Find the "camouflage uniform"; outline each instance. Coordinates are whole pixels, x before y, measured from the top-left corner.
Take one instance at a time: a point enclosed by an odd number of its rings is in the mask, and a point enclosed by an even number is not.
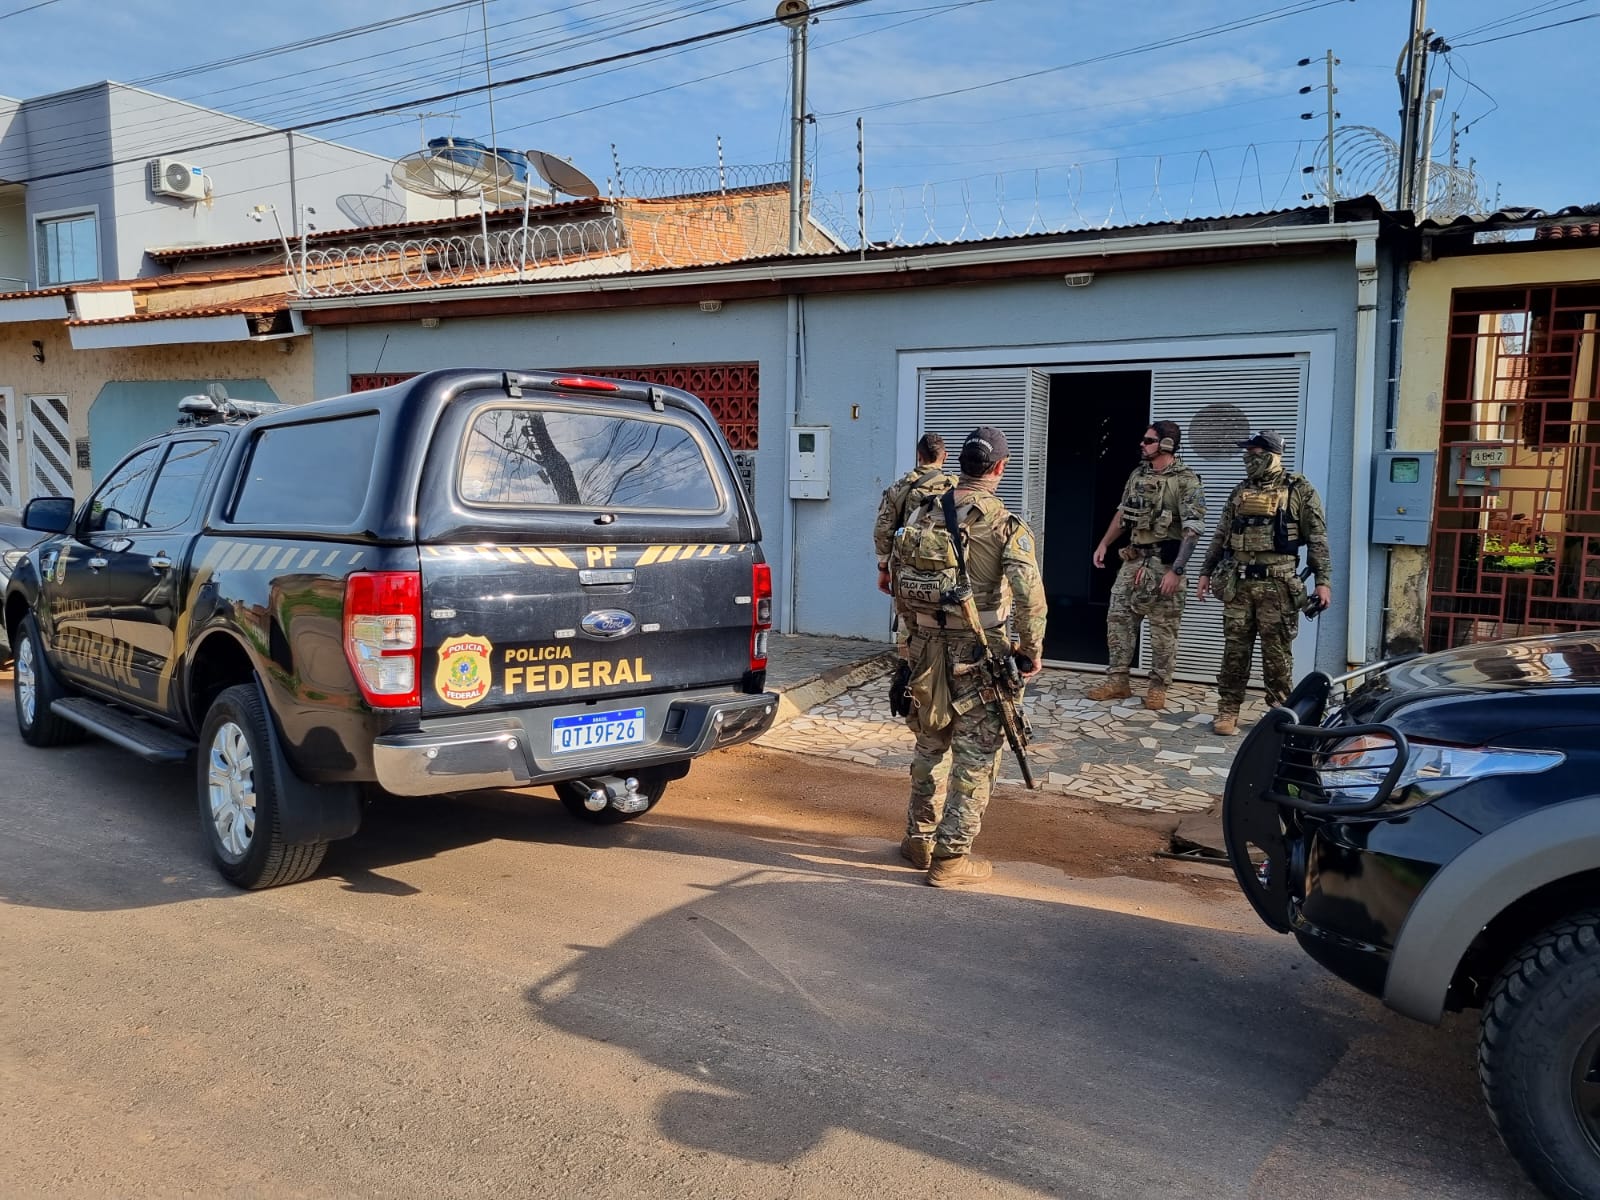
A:
[[[958,673],[961,666],[981,660],[983,650],[958,608],[902,598],[898,602],[912,625],[908,649],[913,665],[909,725],[916,737],[907,828],[909,838],[934,841],[934,859],[966,855],[978,833],[997,773],[1005,735],[996,706],[979,698],[979,672]],[[1047,606],[1032,532],[1024,522],[1008,512],[994,492],[994,480],[961,476],[956,491],[957,517],[963,536],[969,580],[989,642],[1000,653],[1012,652],[1006,628],[1008,616],[1017,635],[1019,653],[1038,662],[1042,653]],[[908,524],[943,523],[942,507],[936,499],[908,517]],[[903,563],[895,561],[896,593],[901,591]]]
[[[926,498],[939,495],[955,485],[956,480],[937,465],[919,465],[908,471],[883,491],[873,531],[873,541],[879,564],[888,562],[893,549],[894,532],[904,523],[906,516]]]
[[[1119,504],[1125,527],[1130,530],[1131,544],[1120,553],[1123,559],[1111,592],[1107,628],[1110,679],[1125,684],[1132,665],[1140,620],[1148,620],[1152,652],[1151,684],[1164,689],[1172,682],[1178,633],[1187,590],[1186,580],[1170,597],[1161,595],[1160,583],[1185,537],[1198,538],[1204,531],[1205,507],[1202,480],[1176,457],[1164,470],[1155,471],[1146,460],[1130,475]]]
[[[873,530],[873,540],[878,562],[887,563],[892,555],[894,534],[903,525],[906,518],[926,500],[938,496],[955,485],[956,480],[937,465],[918,465],[904,474],[883,492]],[[909,619],[897,606],[896,641],[898,651],[902,659],[907,654]]]
[[[1331,558],[1322,503],[1314,487],[1303,477],[1280,469],[1258,480],[1239,483],[1229,498],[1199,574],[1215,577],[1220,566],[1223,573],[1212,585],[1224,607],[1225,648],[1218,678],[1219,713],[1237,714],[1244,697],[1255,640],[1260,636],[1263,673],[1268,703],[1281,704],[1293,686],[1292,641],[1298,629],[1306,589],[1298,576],[1298,550],[1304,544],[1317,586],[1331,586]]]

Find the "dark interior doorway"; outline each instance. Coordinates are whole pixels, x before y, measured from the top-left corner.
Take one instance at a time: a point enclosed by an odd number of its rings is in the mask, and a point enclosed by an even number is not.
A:
[[[1092,553],[1116,509],[1126,477],[1138,463],[1139,440],[1149,423],[1151,375],[1148,370],[1067,373],[1051,376],[1050,396],[1045,551],[1042,572],[1049,608],[1045,648],[1047,659],[1104,665],[1109,659],[1104,627],[1117,560],[1109,559],[1105,570],[1093,568]]]

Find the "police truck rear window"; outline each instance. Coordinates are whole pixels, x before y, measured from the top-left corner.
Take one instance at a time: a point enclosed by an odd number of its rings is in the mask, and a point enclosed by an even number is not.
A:
[[[691,429],[669,420],[571,409],[496,406],[478,412],[469,431],[458,483],[463,501],[480,506],[565,507],[704,513],[720,512],[723,500],[702,442]]]

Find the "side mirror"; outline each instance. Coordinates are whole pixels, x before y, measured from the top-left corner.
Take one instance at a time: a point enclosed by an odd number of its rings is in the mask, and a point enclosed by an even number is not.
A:
[[[30,530],[52,534],[64,533],[71,524],[75,509],[75,501],[70,497],[41,497],[29,501],[24,510],[22,522],[24,527]]]

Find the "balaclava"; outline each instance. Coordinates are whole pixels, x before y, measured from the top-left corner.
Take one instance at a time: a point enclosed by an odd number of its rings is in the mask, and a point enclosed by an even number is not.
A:
[[[1244,463],[1247,479],[1258,482],[1279,473],[1282,469],[1282,460],[1281,455],[1273,453],[1256,454],[1247,452],[1244,456]]]

